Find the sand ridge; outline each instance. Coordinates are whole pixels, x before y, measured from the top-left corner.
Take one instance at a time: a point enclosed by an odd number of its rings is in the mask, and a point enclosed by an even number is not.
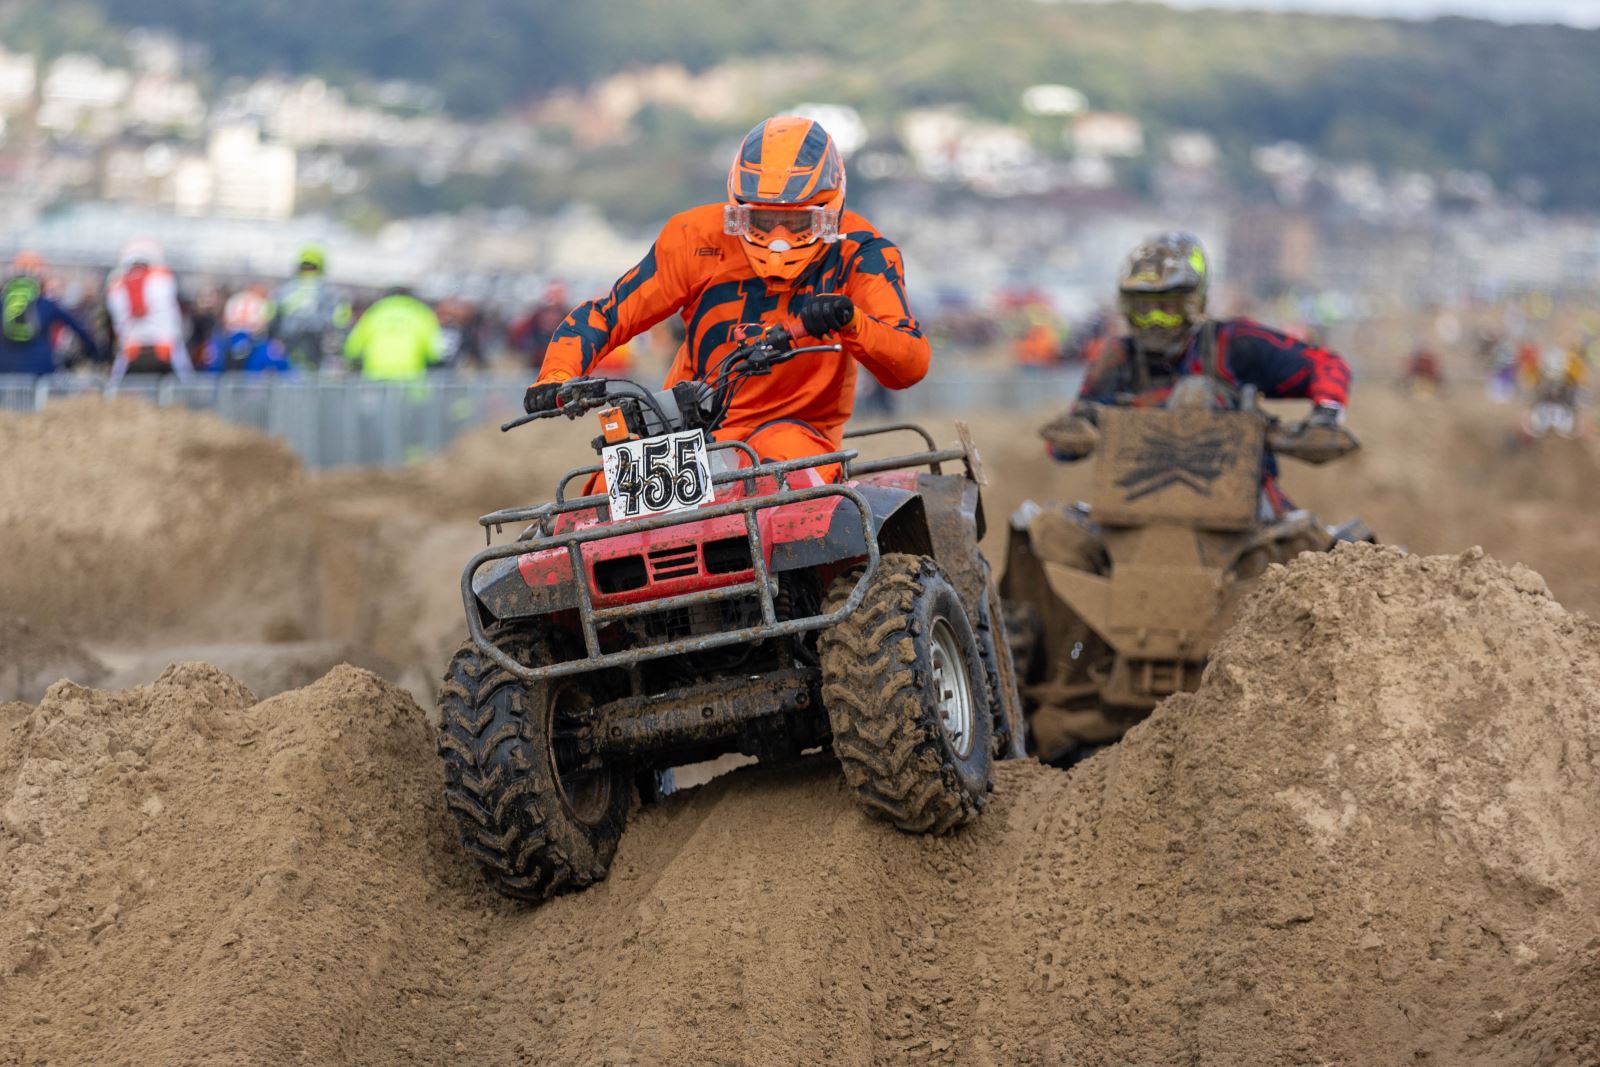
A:
[[[530,910],[500,901],[480,885],[452,840],[425,712],[394,686],[352,666],[265,701],[210,666],[179,665],[148,686],[108,693],[59,682],[37,706],[5,705],[0,747],[0,1063],[478,1063],[1449,1064],[1588,1065],[1599,1061],[1600,911],[1600,693],[1600,627],[1554,603],[1537,574],[1483,556],[1412,557],[1363,546],[1273,569],[1219,650],[1199,694],[1170,700],[1121,744],[1067,774],[1027,763],[1002,766],[994,805],[970,830],[936,841],[898,834],[856,810],[831,759],[740,771],[635,814],[608,882]]]

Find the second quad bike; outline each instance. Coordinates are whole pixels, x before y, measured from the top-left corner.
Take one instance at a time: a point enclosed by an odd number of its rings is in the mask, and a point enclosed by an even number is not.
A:
[[[1041,760],[1066,765],[1117,739],[1169,695],[1197,687],[1210,651],[1228,626],[1243,595],[1270,563],[1288,561],[1302,551],[1325,551],[1341,540],[1375,540],[1358,520],[1330,530],[1303,509],[1279,516],[1263,500],[1263,467],[1275,454],[1321,465],[1357,450],[1360,442],[1342,426],[1311,424],[1288,427],[1258,408],[1253,390],[1244,390],[1236,407],[1219,398],[1212,383],[1200,377],[1182,380],[1166,408],[1083,406],[1043,429],[1043,436],[1068,456],[1097,456],[1090,502],[1050,507],[1027,501],[1011,519],[1007,565],[1001,588],[1031,736]]]
[[[1579,416],[1575,388],[1548,388],[1541,384],[1535,397],[1524,417],[1522,425],[1522,435],[1528,442],[1551,436],[1571,439],[1580,435],[1581,422]]]
[[[752,333],[704,379],[655,392],[621,379],[575,379],[560,386],[559,409],[508,422],[599,413],[601,464],[568,472],[547,503],[482,516],[491,544],[468,563],[461,580],[469,637],[452,659],[442,688],[439,742],[448,799],[465,848],[498,891],[531,901],[604,878],[636,797],[654,800],[669,769],[737,752],[773,763],[831,747],[865,810],[909,832],[940,833],[972,820],[986,804],[995,759],[1024,755],[1024,725],[998,598],[977,545],[984,529],[977,456],[969,444],[941,450],[921,428],[901,424],[844,435],[916,433],[925,447],[906,455],[864,462],[854,449],[781,462],[764,461],[741,440],[712,441],[741,383],[783,362],[837,346],[796,347],[781,328]],[[514,541],[494,545],[492,532],[513,524],[523,528]]]
[[[1587,368],[1580,358],[1559,347],[1549,347],[1541,354],[1533,370],[1531,403],[1522,423],[1521,436],[1524,442],[1533,442],[1546,437],[1573,438],[1585,436],[1580,407]]]

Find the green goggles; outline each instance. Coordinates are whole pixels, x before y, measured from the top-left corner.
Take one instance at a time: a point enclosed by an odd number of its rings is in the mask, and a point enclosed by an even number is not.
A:
[[[1188,321],[1183,314],[1158,308],[1129,312],[1128,319],[1132,326],[1139,329],[1172,329],[1184,326]]]
[[[1194,323],[1203,312],[1203,307],[1192,293],[1123,293],[1120,308],[1129,323],[1135,330],[1178,330]]]

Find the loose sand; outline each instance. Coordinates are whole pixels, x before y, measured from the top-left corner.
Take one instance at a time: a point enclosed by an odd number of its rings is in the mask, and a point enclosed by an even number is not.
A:
[[[1067,774],[1025,763],[1002,766],[995,803],[972,829],[940,841],[905,837],[859,814],[830,759],[731,774],[637,813],[607,883],[530,911],[484,890],[454,842],[432,749],[433,683],[461,631],[455,576],[480,539],[475,513],[547,495],[556,472],[587,458],[564,434],[471,435],[440,460],[404,472],[307,475],[278,443],[193,413],[80,400],[37,416],[0,415],[0,702],[0,731],[0,1064],[789,1063],[1468,1065],[1594,1066],[1600,1055],[1600,628],[1555,603],[1532,564],[1569,608],[1600,608],[1592,542],[1600,467],[1592,442],[1510,446],[1516,412],[1473,402],[1413,406],[1378,393],[1358,397],[1352,418],[1368,449],[1321,472],[1287,466],[1285,486],[1329,520],[1360,513],[1382,534],[1434,558],[1360,547],[1272,571],[1219,651],[1200,694],[1171,700],[1120,745]],[[990,474],[991,551],[1020,499],[1078,496],[1086,471],[1045,461],[1028,419],[975,418]],[[223,661],[260,691],[209,665],[162,666],[194,655]]]
[[[374,674],[341,666],[313,685],[262,701],[212,667],[185,664],[144,688],[104,693],[61,682],[36,706],[4,705],[0,770],[0,1063],[432,1063],[1493,1064],[1592,1065],[1600,1054],[1600,706],[1600,628],[1554,604],[1537,575],[1480,556],[1417,558],[1363,546],[1273,571],[1219,651],[1200,694],[1171,700],[1123,742],[1068,775],[1028,763],[1003,766],[995,803],[970,831],[936,841],[903,836],[861,815],[826,758],[789,769],[740,771],[638,814],[607,883],[532,910],[508,906],[480,887],[451,839],[424,711]]]

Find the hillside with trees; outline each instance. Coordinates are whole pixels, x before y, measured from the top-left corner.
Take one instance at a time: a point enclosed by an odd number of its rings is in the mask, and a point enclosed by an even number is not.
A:
[[[1155,131],[1191,126],[1207,130],[1237,158],[1251,145],[1293,139],[1328,159],[1369,161],[1382,168],[1481,169],[1503,184],[1535,178],[1553,208],[1600,209],[1600,32],[1553,26],[1507,26],[1455,17],[1425,23],[1295,14],[1173,10],[1146,3],[1095,4],[952,0],[813,0],[802,6],[770,0],[744,0],[736,8],[711,0],[387,0],[255,1],[247,5],[219,0],[91,0],[63,5],[50,0],[12,2],[0,27],[8,41],[24,33],[50,47],[83,46],[98,25],[158,25],[207,46],[211,66],[221,74],[316,73],[338,84],[373,78],[402,78],[435,86],[457,113],[482,115],[518,106],[560,87],[583,85],[629,67],[671,60],[698,71],[732,59],[780,64],[814,63],[822,70],[808,97],[855,105],[872,123],[908,106],[957,102],[999,119],[1018,118],[1020,90],[1039,82],[1063,82],[1084,91],[1097,106],[1131,111]]]

